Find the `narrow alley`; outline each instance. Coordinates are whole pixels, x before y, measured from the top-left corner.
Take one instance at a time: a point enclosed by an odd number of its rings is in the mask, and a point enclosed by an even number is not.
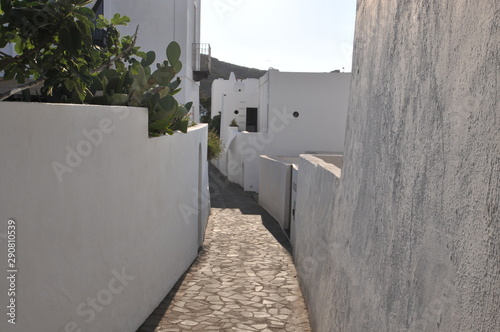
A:
[[[211,165],[210,172],[211,203],[212,208],[203,248],[198,258],[191,267],[157,308],[139,329],[138,332],[213,331],[271,331],[304,332],[310,331],[307,313],[296,275],[296,271],[292,260],[290,244],[277,223],[249,194],[227,180]]]

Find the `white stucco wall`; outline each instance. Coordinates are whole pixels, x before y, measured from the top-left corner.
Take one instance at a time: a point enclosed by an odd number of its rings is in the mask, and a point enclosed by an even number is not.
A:
[[[232,176],[245,190],[259,192],[259,167],[258,156],[262,154],[273,156],[297,156],[303,153],[314,151],[341,153],[343,151],[351,73],[290,73],[270,70],[258,82],[254,90],[245,94],[231,93],[221,98],[222,86],[226,87],[231,82],[222,80],[214,82],[212,101],[216,105],[220,102],[223,111],[221,118],[224,123],[229,123],[235,116],[233,107],[223,107],[225,101],[229,105],[243,105],[248,108],[258,100],[259,116],[258,120],[259,128],[259,133],[247,133],[242,131],[235,139],[231,140],[227,152],[227,164],[236,163],[240,166],[235,168],[236,172],[244,170],[245,174],[236,174]],[[221,137],[224,142],[228,142],[226,130],[221,125]],[[293,112],[299,112],[298,118],[293,116]]]
[[[297,213],[296,209],[298,185],[298,161],[292,165],[291,183],[290,208],[290,242],[293,248],[295,242],[295,238],[291,236],[294,234],[296,225],[295,224],[296,217]]]
[[[234,128],[228,126],[232,120],[236,120],[239,126],[238,131],[245,131],[246,111],[246,107],[254,107],[259,108],[259,79],[251,79],[237,80],[232,72],[228,80],[219,79],[214,81],[212,85],[212,110],[211,114],[213,118],[220,113],[221,117],[221,139],[227,151],[232,140]],[[235,111],[239,112],[237,115]]]
[[[17,323],[15,327],[7,323],[4,306],[0,327],[0,331],[81,331],[135,331],[159,303],[196,257],[200,238],[204,231],[209,211],[208,176],[206,156],[206,124],[191,128],[188,133],[149,139],[147,131],[147,109],[135,108],[2,102],[0,108],[0,234],[6,234],[8,219],[14,219],[17,225]],[[7,279],[0,278],[0,303],[7,304]],[[0,252],[7,253],[7,239],[0,236]],[[7,257],[3,253],[0,257],[0,266],[6,271]],[[57,175],[54,165],[65,171]],[[197,194],[201,188],[202,193],[200,205]],[[97,301],[95,310],[88,301]]]
[[[264,132],[268,132],[269,108],[270,107],[269,102],[269,90],[270,92],[269,83],[269,79],[270,71],[267,71],[259,80],[259,98],[260,102],[259,117],[259,131]]]
[[[260,156],[259,181],[259,204],[274,218],[278,221],[282,229],[289,230],[290,218],[290,203],[292,172],[292,165],[291,163],[276,157]]]
[[[245,191],[249,191],[258,192],[259,176],[259,156],[260,150],[252,145],[251,144],[255,142],[259,142],[260,133],[239,132],[232,140],[227,150],[226,162],[227,166],[228,179],[232,182],[239,184]]]
[[[130,17],[131,21],[127,26],[120,26],[119,29],[123,35],[133,35],[137,26],[139,25],[137,44],[144,51],[155,51],[157,57],[154,66],[158,63],[162,63],[166,58],[166,48],[171,41],[179,42],[182,52],[181,60],[184,66],[178,76],[182,79],[181,91],[176,97],[182,103],[193,102],[192,112],[195,121],[199,121],[199,83],[193,80],[192,60],[193,56],[193,43],[200,43],[200,21],[201,9],[200,0],[144,0],[140,1],[134,0],[116,0],[114,1],[105,1],[104,13],[105,17],[111,17],[116,13]]]
[[[237,127],[232,127],[226,126],[224,130],[226,133],[226,135],[222,141],[223,152],[217,160],[212,160],[212,162],[224,175],[229,177],[229,173],[233,174],[241,172],[237,168],[233,162],[230,166],[229,163],[229,147],[236,136],[240,135]]]
[[[281,72],[277,70],[269,70],[266,84],[261,85],[261,90],[268,91],[268,99],[269,111],[267,124],[270,131],[279,131],[272,127],[272,119],[276,117],[275,112],[292,114],[296,111],[300,116],[290,123],[286,123],[284,130],[279,132],[271,144],[274,149],[279,149],[279,155],[298,155],[306,151],[326,151],[338,153],[342,153],[344,149],[344,142],[351,77],[351,73],[303,73]],[[264,99],[261,104],[267,103]],[[260,80],[265,81],[266,76]],[[272,155],[278,155],[274,151]]]
[[[354,47],[353,74],[344,157],[341,178],[325,167],[322,159],[304,158],[299,165],[296,232],[292,229],[295,259],[313,330],[319,332],[341,331],[500,332],[500,133],[498,89],[500,32],[499,25],[500,2],[493,0],[476,1],[446,0],[419,2],[407,0],[396,1],[358,0]]]

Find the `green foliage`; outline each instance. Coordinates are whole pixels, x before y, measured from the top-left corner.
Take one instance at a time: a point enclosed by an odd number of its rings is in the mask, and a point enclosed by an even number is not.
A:
[[[36,80],[32,85],[23,84],[21,89],[25,100],[30,100],[27,88],[40,83],[44,84],[40,91],[43,99],[52,102],[91,103],[95,104],[136,106],[147,107],[149,111],[149,131],[152,136],[172,134],[176,129],[186,133],[189,123],[187,115],[192,104],[180,105],[173,96],[180,91],[180,78],[175,78],[182,68],[180,46],[174,42],[169,44],[166,51],[167,60],[158,65],[153,72],[149,66],[154,63],[156,56],[154,52],[142,52],[135,44],[136,35],[121,37],[116,27],[131,22],[128,17],[116,14],[109,20],[101,15],[96,19],[93,11],[85,6],[92,2],[88,0],[41,0],[37,1],[23,0],[0,0],[0,48],[12,42],[18,55],[13,56],[0,52],[0,71],[4,71],[4,80],[15,80],[22,84],[32,77]],[[102,30],[105,36],[105,45],[100,47],[93,44],[92,33],[96,28]]]
[[[205,112],[206,113],[201,114],[201,108],[200,110],[200,123],[210,123],[211,119],[210,120],[210,115]]]
[[[229,126],[234,127],[238,127],[238,125],[236,119],[232,119]]]
[[[211,98],[200,98],[200,121],[203,123],[209,123],[211,119]]]
[[[207,97],[209,98],[201,98],[200,100],[200,104],[209,111],[210,111],[211,107],[211,97]]]
[[[208,147],[207,152],[208,156],[208,160],[215,159],[219,159],[223,149],[222,146],[222,141],[221,141],[219,136],[215,131],[209,130],[208,135]]]
[[[220,112],[208,121],[209,130],[212,131],[214,131],[219,137],[220,135],[220,128],[221,116],[221,112]]]
[[[149,131],[151,136],[157,136],[165,134],[171,135],[176,130],[187,132],[189,121],[188,113],[193,103],[180,105],[173,96],[180,91],[179,86],[181,82],[177,75],[182,68],[182,64],[179,60],[180,56],[180,46],[175,42],[171,42],[167,49],[167,59],[163,63],[156,65],[156,70],[152,72],[150,66],[156,59],[155,53],[151,51],[143,55],[142,62],[131,58],[127,67],[105,70],[95,77],[92,86],[92,94],[103,95],[94,99],[100,104],[146,107],[149,111]]]
[[[18,55],[13,57],[0,52],[0,70],[4,70],[4,80],[15,80],[22,84],[31,77],[44,80],[44,85],[41,91],[42,95],[51,99],[83,103],[88,93],[87,87],[91,83],[93,71],[110,59],[112,55],[120,54],[127,45],[127,38],[123,42],[111,36],[120,36],[115,26],[119,24],[125,24],[128,20],[118,15],[115,24],[105,24],[106,31],[110,38],[111,47],[100,49],[93,45],[92,32],[95,28],[94,22],[95,16],[93,11],[86,7],[92,1],[86,0],[67,0],[51,1],[47,0],[33,1],[19,0],[15,1],[1,0],[0,5],[3,13],[0,17],[0,48],[12,43]]]
[[[208,160],[215,159],[219,159],[222,152],[222,143],[220,139],[220,130],[221,112],[220,112],[212,118],[208,120],[208,127],[209,131],[208,138]]]

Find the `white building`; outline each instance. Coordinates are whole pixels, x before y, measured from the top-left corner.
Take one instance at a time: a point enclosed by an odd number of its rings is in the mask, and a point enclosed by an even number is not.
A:
[[[128,25],[120,28],[122,35],[132,35],[139,24],[139,29],[137,43],[144,51],[155,51],[157,57],[155,63],[161,62],[166,59],[166,48],[171,41],[176,41],[180,45],[182,52],[181,60],[184,66],[178,76],[182,79],[181,90],[175,97],[181,103],[193,102],[192,112],[195,121],[199,121],[199,81],[204,72],[208,74],[209,68],[200,68],[200,61],[208,59],[200,56],[200,51],[204,51],[209,54],[209,45],[200,45],[200,28],[201,0],[144,0],[140,1],[134,0],[102,0],[102,8],[104,17],[111,17],[116,13],[130,17],[131,21]]]
[[[182,53],[181,59],[183,67],[179,75],[182,81],[180,93],[176,95],[176,99],[181,103],[193,102],[192,113],[194,121],[199,121],[199,80],[210,72],[210,46],[206,44],[200,44],[200,24],[201,0],[144,0],[140,1],[134,0],[97,0],[87,6],[94,9],[97,15],[101,14],[110,19],[116,13],[129,17],[132,21],[126,26],[118,26],[122,35],[133,35],[138,25],[139,27],[138,36],[136,45],[141,47],[143,51],[155,51],[156,59],[155,64],[163,62],[166,58],[166,48],[171,41],[177,41],[181,47]],[[9,54],[14,54],[12,45],[8,45],[3,51]],[[15,81],[11,83],[5,87],[16,86]]]
[[[221,137],[225,149],[221,158],[213,162],[231,181],[239,184],[247,191],[259,192],[259,155],[292,157],[308,152],[325,152],[341,154],[343,150],[351,73],[300,73],[282,72],[272,69],[259,79],[236,80],[233,74],[228,80],[215,80],[212,89],[212,117],[221,112]],[[228,126],[234,118],[239,127]]]

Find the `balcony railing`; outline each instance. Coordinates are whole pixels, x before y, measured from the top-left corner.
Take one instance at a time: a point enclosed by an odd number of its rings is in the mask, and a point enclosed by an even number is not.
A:
[[[210,44],[204,43],[193,43],[193,65],[192,63],[193,70],[193,77],[195,81],[199,81],[203,78],[207,78],[211,71],[211,49]]]
[[[96,28],[93,32],[93,44],[99,46],[103,47],[104,46],[106,42],[106,38],[105,31],[102,29],[98,29]],[[104,15],[104,0],[97,0],[94,4],[92,8],[96,15],[96,19],[99,15]]]

